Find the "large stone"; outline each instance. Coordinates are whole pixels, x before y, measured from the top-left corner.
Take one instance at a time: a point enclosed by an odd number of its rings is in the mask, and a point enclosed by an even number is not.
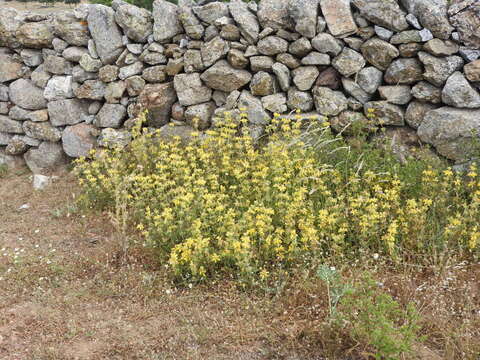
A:
[[[120,68],[118,76],[121,80],[125,80],[129,77],[143,73],[144,65],[141,61],[137,61],[132,64],[127,66],[124,66]]]
[[[247,4],[242,1],[231,1],[228,5],[229,10],[232,16],[239,27],[242,35],[250,44],[256,44],[258,40],[260,30],[260,26],[258,22],[257,18],[249,9]]]
[[[299,110],[303,112],[307,112],[313,109],[314,104],[312,96],[310,92],[305,92],[301,91],[294,87],[291,87],[288,91],[288,97],[287,106],[292,110]]]
[[[472,81],[476,82],[480,81],[480,60],[476,60],[474,61],[469,63],[465,65],[463,70],[467,79],[470,81]]]
[[[10,55],[0,54],[0,83],[6,82],[20,78],[23,74],[22,69],[22,64],[11,56]]]
[[[402,105],[408,104],[412,98],[411,89],[408,85],[394,85],[392,86],[380,86],[378,89],[380,96],[384,99],[393,104]]]
[[[123,120],[126,118],[127,114],[126,108],[120,104],[115,104],[105,103],[96,116],[95,123],[94,123],[97,127],[104,128],[119,128],[123,124]]]
[[[371,94],[368,93],[361,88],[357,82],[351,79],[347,78],[343,77],[345,78],[342,78],[342,82],[343,88],[345,92],[353,97],[357,100],[362,104],[363,104],[371,99]]]
[[[393,60],[400,55],[398,49],[394,46],[385,41],[378,38],[374,38],[365,42],[361,47],[361,51],[363,55],[368,62],[376,67],[381,70],[386,70]]]
[[[225,57],[229,50],[229,46],[227,42],[223,39],[218,36],[207,42],[203,43],[201,50],[201,54],[204,66],[209,67],[220,59]]]
[[[9,89],[10,100],[15,104],[25,109],[32,110],[37,110],[45,108],[47,104],[46,100],[43,95],[43,89],[35,86],[31,81],[23,79],[19,79],[10,84]]]
[[[352,0],[352,3],[359,9],[362,16],[375,24],[397,32],[405,30],[409,27],[405,17],[406,13],[402,11],[395,0]]]
[[[292,71],[293,82],[299,90],[303,91],[307,91],[311,89],[317,78],[319,74],[319,72],[316,66],[302,66],[297,68]]]
[[[96,137],[91,134],[95,131],[94,126],[84,123],[66,127],[62,134],[62,145],[65,152],[68,156],[75,158],[88,156],[90,151],[96,146]]]
[[[327,24],[328,28],[330,32],[333,36],[342,38],[350,35],[357,32],[357,27],[355,22],[352,16],[350,4],[350,0],[320,0],[320,5]]]
[[[84,70],[81,66],[74,66],[72,69],[72,77],[74,82],[81,83],[85,82],[87,80],[93,80],[98,78],[98,74],[95,72],[88,72]],[[38,74],[40,79],[44,76],[44,72],[40,72],[42,73]],[[33,77],[32,75],[32,79],[33,81]]]
[[[383,77],[383,73],[375,67],[366,67],[360,70],[357,76],[357,81],[361,88],[367,92],[371,94],[375,93],[379,86],[381,85]]]
[[[466,45],[475,48],[480,48],[480,18],[479,11],[480,7],[478,1],[464,10],[449,18],[453,26],[455,26],[461,41]]]
[[[45,59],[43,66],[45,70],[46,71],[52,74],[61,75],[70,75],[72,72],[72,66],[70,62],[59,56],[52,55],[48,55]]]
[[[280,63],[276,63],[272,66],[272,70],[276,76],[277,79],[280,87],[283,91],[287,91],[290,87],[290,71],[287,66],[284,65]]]
[[[48,82],[43,94],[46,100],[50,101],[63,99],[68,98],[72,98],[74,94],[73,95],[72,82],[72,76],[53,76]]]
[[[86,54],[83,54],[79,61],[79,65],[87,72],[97,72],[102,66],[103,65],[101,60],[92,58],[88,53],[84,53]]]
[[[86,80],[83,84],[74,90],[74,93],[77,98],[82,99],[98,100],[102,100],[105,94],[105,90],[106,86],[102,81],[96,80]]]
[[[71,45],[80,46],[86,46],[90,38],[89,33],[87,21],[83,21],[76,18],[73,12],[69,11],[61,11],[54,14],[54,29],[55,35],[61,38]]]
[[[253,56],[249,58],[250,62],[250,67],[252,71],[252,72],[265,71],[269,71],[271,70],[274,63],[274,61],[271,57],[267,56]]]
[[[19,42],[24,46],[30,48],[37,48],[39,49],[51,47],[52,41],[54,37],[53,30],[51,26],[45,23],[39,22],[29,22],[21,25],[16,32],[16,37]]]
[[[208,87],[226,92],[230,92],[238,89],[249,83],[252,77],[249,71],[237,69],[230,66],[226,60],[221,60],[205,71],[201,76],[201,80],[203,80]]]
[[[19,15],[18,11],[11,7],[1,6],[0,9],[0,46],[14,47],[18,47],[19,44],[15,36],[16,32],[20,26],[24,23],[23,17]]]
[[[339,55],[342,50],[342,46],[341,46],[340,42],[331,35],[327,33],[319,33],[316,37],[312,39],[312,45],[317,51],[333,56]]]
[[[243,52],[241,50],[235,49],[231,49],[228,54],[227,57],[229,64],[238,69],[242,69],[246,68],[249,64],[249,60],[245,57]]]
[[[423,120],[418,129],[418,134],[422,141],[433,145],[440,154],[450,159],[458,161],[463,161],[468,160],[475,148],[473,145],[473,137],[477,137],[480,132],[480,110],[463,109],[459,109],[448,107],[443,107],[427,112]]]
[[[38,148],[31,148],[24,156],[27,165],[31,171],[35,174],[48,174],[56,170],[67,162],[67,159],[63,150],[62,145],[58,142],[51,142],[45,141],[40,144]]]
[[[83,55],[88,54],[88,49],[84,47],[74,46],[65,49],[62,53],[62,57],[69,61],[74,62],[79,62]]]
[[[244,90],[241,94],[238,101],[238,108],[241,109],[245,108],[248,116],[248,120],[250,124],[257,125],[267,125],[270,120],[270,115],[265,110],[262,105],[261,100],[255,97],[248,91]]]
[[[302,57],[306,55],[311,52],[312,48],[312,44],[311,44],[309,39],[303,37],[291,43],[289,46],[288,52],[296,56]]]
[[[435,37],[442,39],[448,39],[454,28],[450,24],[447,15],[447,0],[438,0],[434,1],[430,0],[401,0],[408,12],[416,16],[421,25],[432,32]]]
[[[257,49],[261,54],[271,56],[278,54],[287,52],[288,48],[288,42],[285,40],[277,36],[267,36],[259,41],[257,45]]]
[[[144,88],[146,84],[146,82],[142,77],[138,76],[135,76],[128,78],[125,81],[127,91],[129,96],[134,97],[134,96],[138,96]],[[159,81],[150,81],[154,83],[157,82],[163,82],[166,78],[164,73],[162,72],[158,72],[162,74],[163,74],[163,78]],[[152,78],[155,76],[154,75],[153,74],[151,80],[156,80]],[[150,78],[149,75],[147,78],[151,79]],[[145,71],[144,74],[145,76]]]
[[[449,56],[455,54],[459,51],[459,46],[452,41],[446,40],[448,41],[443,41],[437,38],[436,38],[429,41],[424,45],[424,49],[431,54],[435,56]]]
[[[145,9],[132,5],[120,0],[115,0],[111,3],[115,10],[115,19],[118,25],[122,28],[125,35],[133,41],[142,43],[146,41],[148,37],[153,31],[152,16],[150,12]]]
[[[56,142],[60,140],[62,134],[60,130],[53,126],[48,122],[39,122],[25,121],[23,124],[23,129],[26,135],[32,138],[52,142]]]
[[[276,85],[275,78],[270,74],[266,72],[257,72],[253,77],[250,83],[250,90],[252,95],[257,96],[266,96],[275,93],[276,89]]]
[[[186,123],[198,130],[205,130],[210,127],[211,121],[212,116],[216,107],[215,103],[211,101],[205,103],[189,106],[186,110],[184,115]]]
[[[177,96],[173,82],[161,84],[149,84],[145,86],[138,99],[138,103],[143,110],[148,110],[147,115],[148,125],[155,127],[160,127],[166,124],[170,121],[171,113],[173,104],[177,101]],[[198,79],[190,77],[192,75],[186,75],[182,80],[182,92],[184,86],[188,85],[188,80],[191,79],[198,84]],[[192,94],[196,91],[191,88],[184,91],[191,93]],[[193,103],[200,102],[201,98],[197,98]],[[204,96],[203,99],[210,100],[210,96]],[[192,101],[187,101],[187,103],[192,103]],[[203,89],[199,91],[204,91]]]
[[[177,15],[188,37],[192,39],[198,40],[202,39],[205,30],[203,26],[197,18],[193,12],[191,7],[179,7]]]
[[[283,53],[285,54],[280,54],[276,56],[276,61],[281,63],[285,65],[291,69],[295,69],[301,65],[300,61],[292,55],[288,53]]]
[[[302,65],[314,65],[321,66],[330,65],[330,59],[329,55],[320,53],[318,52],[311,52],[311,53],[304,57],[303,57],[301,61]]]
[[[122,34],[118,26],[115,21],[115,13],[112,8],[102,5],[95,4],[89,7],[88,20],[88,27],[91,35],[95,43],[96,50],[98,55],[104,64],[111,64],[115,62],[123,50]]]
[[[14,136],[9,142],[6,148],[5,149],[5,153],[8,155],[20,155],[24,153],[28,150],[29,146],[28,145],[22,138],[18,136]]]
[[[201,6],[194,6],[193,11],[198,17],[202,21],[207,23],[211,25],[215,24],[216,20],[223,17],[227,17],[229,14],[228,7],[226,3],[217,1]]]
[[[435,57],[425,52],[419,52],[418,57],[425,67],[425,71],[423,75],[423,78],[438,87],[443,86],[447,79],[456,71],[461,69],[464,63],[463,59],[458,56],[453,56],[445,57],[441,58]]]
[[[124,81],[119,81],[115,82],[111,82],[106,85],[105,90],[105,94],[104,96],[107,103],[119,103],[121,100],[126,89],[126,85]]]
[[[316,34],[317,20],[318,14],[319,0],[290,0],[288,7],[288,12],[295,25],[295,31],[308,38],[313,38]]]
[[[278,94],[274,94],[262,97],[261,101],[264,108],[274,113],[278,113],[280,114],[285,113],[288,109],[286,104],[287,100],[286,94],[282,93],[276,93]]]
[[[357,73],[365,66],[366,62],[363,56],[358,52],[347,47],[345,47],[341,53],[337,57],[333,59],[332,63],[333,67],[346,77],[350,76]]]
[[[155,41],[163,43],[183,32],[182,27],[177,15],[178,6],[167,1],[163,0],[155,0],[153,4],[153,18],[154,20],[153,33]]]
[[[441,102],[441,96],[442,90],[439,88],[425,81],[421,81],[415,85],[412,89],[412,95],[417,99],[421,101],[432,103],[436,104]]]
[[[36,67],[42,63],[43,61],[42,53],[40,50],[28,49],[23,49],[20,53],[20,55],[24,64],[30,67]]]
[[[197,104],[209,101],[211,99],[212,91],[209,87],[203,85],[199,73],[192,73],[190,74],[180,74],[174,77],[174,86],[178,96],[180,104],[184,106],[188,106]]]
[[[408,125],[413,128],[417,129],[423,121],[424,117],[428,112],[437,108],[438,107],[432,104],[419,101],[412,101],[408,106],[405,115],[405,120]]]
[[[423,68],[421,63],[416,59],[405,58],[401,58],[396,60],[392,62],[386,71],[384,77],[385,81],[389,84],[411,84],[423,80]]]
[[[50,101],[48,104],[48,113],[50,121],[54,126],[60,126],[71,125],[76,124],[83,121],[88,115],[88,105],[86,102],[76,99],[66,99],[62,100]]]
[[[442,94],[442,101],[446,104],[454,107],[461,108],[480,108],[480,96],[476,90],[469,83],[461,72],[457,71],[452,74],[448,79],[443,89]]]
[[[348,104],[347,99],[343,93],[339,91],[334,91],[329,88],[325,87],[318,87],[318,86],[313,89],[313,96],[316,110],[320,114],[326,116],[333,116],[337,115],[348,108]]]
[[[10,118],[6,116],[0,115],[0,133],[22,134],[24,133],[24,131],[22,127],[22,122],[10,119]]]
[[[261,26],[265,28],[269,27],[275,30],[283,29],[290,30],[294,30],[294,24],[292,20],[289,15],[288,8],[289,2],[280,0],[261,0],[258,9],[257,15]]]
[[[373,101],[365,104],[364,107],[364,113],[366,117],[374,123],[378,125],[385,126],[389,125],[394,126],[404,126],[404,110],[400,107],[396,105],[390,103],[386,101]]]
[[[108,148],[113,149],[122,149],[126,147],[130,143],[132,139],[132,135],[129,131],[125,130],[119,130],[111,128],[106,128],[101,130],[101,133],[98,139],[98,145]]]
[[[413,43],[418,43],[423,42],[422,35],[421,37],[421,32],[418,30],[406,30],[408,31],[403,31],[394,35],[390,40],[390,43],[395,45]]]

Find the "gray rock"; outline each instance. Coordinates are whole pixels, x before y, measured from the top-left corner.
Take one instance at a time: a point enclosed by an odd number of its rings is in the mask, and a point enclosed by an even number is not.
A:
[[[478,49],[480,46],[480,20],[478,14],[478,4],[470,6],[466,9],[451,17],[450,18],[451,24],[455,27],[457,31],[459,36],[459,40],[466,45]]]
[[[14,135],[9,133],[4,132],[0,132],[0,146],[4,146],[8,145],[9,142],[11,138],[13,138]],[[1,119],[0,117],[0,121],[1,123]],[[1,165],[1,161],[0,163]]]
[[[179,99],[179,103],[184,106],[189,106],[199,104],[204,102],[208,102],[211,98],[212,94],[212,90],[206,86],[203,85],[201,79],[200,75],[197,73],[190,74],[180,74],[174,77],[174,86],[177,93]]]
[[[261,54],[271,56],[281,53],[287,52],[288,48],[288,42],[285,40],[277,36],[267,36],[259,41],[257,45],[257,49]]]
[[[147,50],[143,52],[139,58],[139,60],[140,60],[150,65],[166,64],[167,62],[167,58],[164,54],[156,52],[152,52]],[[136,61],[136,57],[135,60],[133,61]]]
[[[406,21],[413,27],[418,30],[420,30],[423,28],[420,24],[418,20],[415,15],[411,14],[407,14],[406,17]]]
[[[226,99],[228,95],[227,93],[220,91],[216,90],[213,92],[212,99],[217,107],[220,107],[224,105],[226,101]]]
[[[373,38],[365,42],[361,47],[361,52],[365,58],[368,62],[376,67],[381,70],[386,70],[394,59],[399,56],[399,52],[397,48],[387,42],[377,38]]]
[[[270,95],[276,92],[276,85],[275,78],[270,74],[266,72],[259,72],[255,74],[251,80],[250,85],[250,90],[252,95],[257,96],[265,96]]]
[[[28,120],[31,112],[22,108],[18,106],[14,106],[12,107],[11,107],[8,113],[8,117],[13,120]]]
[[[15,104],[25,109],[32,110],[37,110],[41,109],[46,108],[47,103],[43,95],[43,90],[40,88],[35,86],[31,81],[23,79],[18,79],[11,83],[9,87],[9,92],[10,100]]]
[[[447,15],[447,0],[440,0],[436,1],[426,0],[402,0],[402,3],[409,12],[417,17],[421,25],[432,32],[437,38],[448,39],[454,28],[450,24]]]
[[[172,114],[172,106],[177,100],[177,94],[175,90],[173,81],[168,83],[160,84],[150,84],[145,86],[138,99],[138,103],[141,109],[148,110],[147,117],[148,125],[158,128],[168,123]],[[188,78],[183,79],[188,81]],[[185,76],[191,76],[190,74]],[[191,103],[192,101],[186,102]]]
[[[400,84],[412,84],[419,81],[423,80],[423,68],[421,63],[416,59],[405,58],[401,58],[393,61],[385,72],[384,79],[386,83],[395,85]]]
[[[319,33],[316,37],[312,39],[312,46],[318,51],[322,53],[328,54],[332,56],[338,56],[342,50],[342,47],[337,39],[336,39],[331,35],[327,33]]]
[[[275,63],[272,67],[272,69],[278,81],[280,87],[283,91],[287,91],[290,87],[290,82],[291,80],[290,75],[290,71],[287,66],[284,65],[280,63]]]
[[[415,85],[412,89],[412,95],[418,100],[435,104],[437,104],[441,102],[442,93],[441,89],[425,81],[421,81]]]
[[[186,33],[189,38],[198,40],[202,38],[204,33],[204,28],[200,22],[194,14],[191,7],[179,7],[177,15]]]
[[[105,88],[105,92],[104,96],[107,103],[113,104],[116,103],[120,103],[121,100],[126,89],[126,85],[124,81],[120,81],[116,82],[111,82],[107,84]]]
[[[115,21],[115,12],[107,6],[94,4],[90,6],[87,20],[90,33],[95,43],[96,50],[100,58],[104,64],[110,64],[114,63],[123,50],[122,34]]]
[[[270,71],[274,63],[274,61],[271,57],[267,56],[254,56],[250,57],[250,67],[253,72],[266,71]]]
[[[88,47],[87,45],[88,51],[90,56],[95,59],[99,59],[99,56],[97,52],[96,47],[94,40],[90,39],[88,42]],[[122,43],[123,45],[123,41],[122,39]],[[122,38],[123,40],[123,37]]]
[[[85,53],[87,54],[82,55],[79,62],[80,65],[85,71],[90,72],[97,72],[102,66],[103,65],[101,60],[92,58],[89,54]]]
[[[354,111],[346,110],[337,115],[339,116],[330,117],[329,121],[333,129],[337,132],[341,133],[345,135],[357,135],[359,132],[368,133],[376,131],[376,127],[370,123],[370,122],[362,113]]]
[[[43,110],[38,110],[30,112],[28,115],[27,119],[32,121],[35,122],[43,122],[48,121],[49,118],[47,109],[41,109]]]
[[[362,16],[373,23],[397,32],[405,30],[408,28],[408,24],[405,18],[406,13],[401,10],[396,1],[392,0],[352,0],[353,5],[359,9]]]
[[[65,49],[62,53],[62,57],[64,58],[68,61],[75,62],[79,62],[83,55],[88,54],[88,49],[87,49],[83,47],[76,46],[72,46]]]
[[[288,7],[288,12],[291,19],[293,19],[295,31],[308,38],[313,38],[316,34],[318,11],[319,4],[319,0],[294,0],[289,2]]]
[[[143,51],[143,44],[131,43],[126,45],[127,50],[131,53],[136,55],[140,55]],[[151,43],[155,45],[161,46],[162,45],[155,43]]]
[[[364,42],[363,39],[355,37],[348,37],[343,39],[343,41],[351,48],[357,51],[360,51],[361,47],[362,46]]]
[[[60,130],[54,127],[48,122],[39,122],[25,121],[22,126],[25,134],[30,137],[41,140],[53,142],[56,142],[60,140],[62,134]]]
[[[44,98],[49,101],[58,100],[67,98],[71,98],[75,95],[73,94],[72,81],[72,76],[53,76],[48,82],[46,87],[43,93]]]
[[[297,68],[301,65],[300,61],[290,54],[288,53],[283,53],[285,54],[281,54],[277,55],[276,60],[276,61],[281,63],[285,65],[291,69],[293,69]]]
[[[307,91],[311,89],[317,78],[319,74],[319,72],[316,66],[302,66],[297,68],[292,71],[293,82],[299,90],[303,91]]]
[[[356,99],[362,104],[363,104],[367,102],[371,99],[371,94],[368,93],[361,88],[357,82],[348,78],[343,77],[342,80],[342,84],[345,92],[350,95],[354,97]]]
[[[201,52],[203,63],[206,67],[209,67],[222,58],[225,57],[229,50],[228,44],[225,40],[220,37],[216,37],[208,42],[204,43],[201,49]]]
[[[20,53],[20,55],[22,59],[25,64],[26,65],[30,67],[35,67],[39,65],[43,62],[43,59],[42,54],[40,50],[27,49],[23,49]]]
[[[480,108],[480,96],[476,90],[472,87],[461,72],[457,71],[452,74],[447,80],[442,92],[442,101],[446,104],[454,107],[461,108]]]
[[[0,115],[0,133],[22,134],[24,133],[24,131],[22,127],[22,122],[14,120],[2,115]]]
[[[130,65],[126,66],[120,68],[118,77],[122,80],[124,80],[127,78],[132,76],[141,74],[143,72],[144,66],[142,62],[138,61]]]
[[[303,37],[299,39],[290,44],[289,47],[288,52],[292,54],[297,56],[302,57],[306,55],[311,52],[312,48],[312,46],[310,42],[307,38]]]
[[[236,41],[240,40],[241,36],[240,31],[238,27],[232,24],[228,24],[224,26],[223,25],[220,35],[223,39],[231,41]]]
[[[380,85],[381,85],[383,77],[383,73],[375,67],[365,67],[358,72],[357,78],[357,82],[363,90],[370,94],[374,94]]]
[[[270,27],[276,30],[283,29],[290,30],[294,30],[294,24],[288,13],[289,2],[285,1],[273,0],[262,0],[259,5],[257,14],[260,24],[263,28]]]
[[[95,122],[95,126],[102,128],[118,128],[122,126],[123,121],[126,117],[127,113],[126,109],[123,105],[119,104],[113,104],[105,103],[96,116]]]
[[[423,40],[419,30],[406,30],[408,31],[403,31],[396,34],[390,39],[390,43],[395,45],[402,44],[419,42],[423,42],[425,40]]]
[[[77,98],[81,99],[102,100],[105,94],[105,87],[106,87],[104,83],[98,80],[86,80],[83,84],[74,90],[74,94]]]
[[[437,108],[438,107],[432,104],[419,101],[412,101],[408,106],[405,115],[405,120],[408,125],[413,128],[417,129],[423,121],[425,116],[428,112]]]
[[[118,130],[111,128],[106,128],[101,130],[101,133],[98,139],[98,145],[108,148],[113,149],[122,149],[126,147],[131,141],[132,137],[131,133],[126,130]]]
[[[200,131],[205,130],[210,127],[212,117],[216,106],[214,102],[211,101],[204,103],[190,106],[186,109],[185,114],[185,119],[187,124]]]
[[[238,90],[234,90],[226,97],[224,107],[227,110],[231,110],[235,108],[237,106],[238,100],[241,94]]]
[[[9,101],[9,90],[8,86],[0,84],[0,101],[6,102]]]
[[[258,40],[260,30],[260,26],[258,22],[257,17],[248,9],[248,5],[241,1],[233,1],[228,4],[228,8],[232,16],[239,27],[242,35],[250,44],[256,44]]]
[[[10,55],[0,54],[0,83],[11,81],[19,78],[23,76],[22,68],[22,64],[11,56]]]
[[[333,36],[343,38],[357,32],[357,27],[353,18],[350,5],[350,0],[321,0],[320,3],[321,9],[330,32]],[[318,33],[323,32],[323,29],[319,29]]]
[[[324,32],[327,26],[327,24],[325,18],[321,16],[320,15],[317,19],[317,34]]]
[[[358,52],[354,50],[348,48],[344,48],[342,52],[338,56],[333,59],[332,63],[333,67],[346,77],[350,76],[357,73],[365,66],[366,62],[363,56]]]
[[[86,21],[78,21],[73,12],[69,11],[62,11],[54,13],[54,23],[53,21],[54,31],[55,35],[61,38],[71,45],[78,46],[86,46],[90,37],[89,34],[88,25]]]
[[[267,125],[270,120],[270,115],[265,110],[262,105],[261,100],[255,97],[247,90],[243,90],[239,98],[238,103],[238,108],[241,109],[245,108],[248,116],[248,120],[250,124],[255,125]]]
[[[394,33],[390,30],[380,26],[376,25],[374,26],[374,30],[377,36],[381,39],[385,41],[389,41],[392,37]]]
[[[380,96],[384,99],[393,104],[402,105],[408,104],[412,98],[412,91],[410,87],[406,85],[395,85],[391,86],[380,86],[378,89]]]
[[[461,57],[457,56],[452,56],[441,58],[435,57],[427,53],[423,52],[419,52],[418,57],[425,67],[425,71],[423,75],[423,78],[431,83],[436,86],[442,86],[450,76],[452,74],[456,71],[461,69],[464,63]]]
[[[152,16],[150,12],[145,9],[137,7],[122,1],[113,1],[118,4],[115,10],[115,19],[118,25],[122,28],[125,35],[133,41],[142,43],[146,42],[148,37],[153,31]]]
[[[205,66],[202,60],[202,58],[200,50],[187,50],[184,55],[184,71],[187,73],[197,72],[201,71],[205,69]],[[211,55],[207,55],[207,57],[209,56]]]
[[[373,101],[365,104],[364,107],[364,113],[367,118],[374,123],[378,125],[385,126],[389,125],[394,126],[404,126],[405,123],[404,118],[404,110],[400,107],[396,105],[390,103],[386,101]]]
[[[236,69],[230,66],[227,61],[221,60],[205,71],[201,76],[201,80],[203,80],[207,86],[213,89],[229,92],[236,90],[244,86],[251,80],[252,76],[249,71]]]
[[[86,102],[76,99],[63,99],[65,100],[50,101],[48,104],[48,113],[50,121],[53,126],[57,126],[73,125],[81,122],[83,118],[87,117],[89,115],[88,110],[88,105]]]
[[[455,43],[451,41],[447,40],[448,41],[443,41],[439,39],[433,39],[424,44],[424,49],[431,54],[435,56],[449,56],[455,54],[459,51],[459,46]]]
[[[330,65],[330,59],[329,55],[320,53],[318,52],[311,52],[311,53],[304,57],[301,61],[302,65],[314,65],[321,66]]]
[[[434,38],[433,34],[429,30],[425,28],[420,31],[419,32],[420,37],[422,42],[425,42],[433,39]]]
[[[157,66],[150,67],[144,70],[142,74],[142,78],[146,80],[147,82],[154,83],[165,82],[166,78],[165,66],[161,65]],[[126,80],[128,83],[128,80],[133,78],[137,78],[137,76],[132,76],[134,77],[127,78]],[[132,95],[130,96],[134,96],[136,95]]]
[[[58,38],[54,38],[52,41],[52,45],[54,50],[58,53],[61,53],[68,47],[68,43]]]
[[[480,58],[480,50],[468,48],[466,47],[460,47],[459,52],[458,50],[459,53],[465,61],[470,62],[476,60]]]
[[[61,144],[57,142],[52,143],[52,142],[45,141],[40,144],[38,148],[31,148],[24,156],[27,165],[31,171],[35,174],[48,174],[56,170],[60,167],[66,164],[67,160]]]
[[[318,87],[318,86],[313,89],[313,96],[316,110],[320,114],[326,116],[333,116],[337,115],[348,108],[348,104],[345,95],[341,92],[332,90],[326,87]]]
[[[99,69],[98,78],[102,81],[106,83],[115,81],[118,77],[119,69],[117,66],[113,65],[105,65]]]
[[[291,32],[284,29],[280,29],[276,31],[276,36],[277,36],[289,42],[292,42],[298,40],[301,36],[301,35],[295,32]]]
[[[89,72],[85,71],[82,67],[78,66],[74,66],[72,69],[72,77],[74,82],[78,83],[82,83],[87,80],[92,80],[97,79],[98,76],[96,72]]]
[[[38,49],[47,48],[51,47],[54,36],[52,27],[45,23],[40,22],[23,23],[17,30],[15,34],[18,41],[25,47],[30,48],[34,48]]]
[[[183,58],[178,58],[180,59],[169,59],[168,63],[166,66],[165,71],[168,75],[173,76],[183,71],[184,67],[184,63]]]
[[[287,102],[287,98],[285,94],[283,93],[276,93],[278,94],[274,94],[262,97],[261,101],[264,108],[274,113],[278,113],[280,114],[285,113],[288,109],[286,104]]]
[[[23,23],[24,21],[15,9],[10,7],[2,6],[0,9],[0,46],[14,47],[18,47],[20,45],[16,39],[15,34],[18,29]]]
[[[423,120],[418,129],[418,135],[423,142],[433,145],[439,154],[456,161],[463,161],[468,160],[473,153],[474,149],[472,142],[473,134],[480,134],[480,110],[459,109],[448,107],[444,107],[427,112]]]
[[[72,66],[70,62],[61,57],[52,55],[48,55],[45,59],[44,64],[44,70],[52,74],[61,75],[70,75],[72,72]]]
[[[301,91],[294,87],[291,87],[288,91],[288,98],[287,105],[289,109],[294,110],[299,110],[303,112],[307,112],[313,109],[314,104],[312,96],[310,92],[305,92]]]
[[[209,24],[213,25],[217,19],[229,16],[229,13],[227,4],[223,2],[214,2],[201,6],[194,6],[193,11],[198,17],[202,21]]]
[[[316,86],[328,87],[329,88],[333,90],[336,90],[340,88],[341,84],[341,77],[342,77],[336,69],[332,67],[330,67],[320,72],[320,73],[316,81]]]
[[[238,69],[242,69],[246,68],[249,64],[249,60],[245,57],[243,52],[241,50],[235,49],[231,49],[227,55],[227,59],[230,65]]]
[[[9,110],[9,104],[6,102],[0,102],[0,114],[4,115],[8,114]]]

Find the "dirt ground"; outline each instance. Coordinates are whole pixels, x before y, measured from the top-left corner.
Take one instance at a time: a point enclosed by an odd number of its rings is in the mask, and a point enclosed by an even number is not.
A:
[[[273,297],[266,293],[241,291],[234,284],[227,282],[177,289],[169,279],[164,267],[151,260],[143,248],[133,246],[125,257],[121,246],[122,238],[113,230],[108,214],[81,213],[75,205],[75,182],[72,175],[63,173],[55,184],[43,191],[32,191],[31,176],[24,170],[0,178],[0,360],[85,359],[255,359],[316,360],[327,359],[320,355],[327,345],[318,330],[326,314],[324,290],[321,286],[305,289],[299,284],[284,291],[281,297]],[[425,271],[420,272],[389,273],[379,269],[378,274],[386,289],[402,302],[414,300],[425,319],[423,331],[429,336],[426,347],[419,348],[418,358],[431,360],[456,359],[478,360],[476,351],[480,334],[480,266],[458,264],[447,268],[441,274]],[[345,352],[343,356],[329,359],[358,359]]]
[[[41,2],[28,2],[12,1],[8,1],[0,0],[0,7],[11,7],[16,9],[20,11],[30,11],[35,13],[46,14],[58,11],[65,10],[71,10],[75,8],[78,4],[66,4],[62,2],[56,2],[52,5],[47,5]]]

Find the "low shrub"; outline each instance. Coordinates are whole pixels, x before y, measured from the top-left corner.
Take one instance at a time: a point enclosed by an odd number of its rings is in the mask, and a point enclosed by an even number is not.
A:
[[[260,145],[253,142],[248,130],[246,114],[238,122],[227,115],[225,122],[186,143],[179,138],[163,141],[158,131],[138,130],[128,150],[104,150],[90,161],[80,159],[76,169],[83,192],[81,198],[88,206],[109,210],[138,230],[146,246],[155,250],[159,260],[169,265],[177,277],[188,281],[205,279],[225,274],[246,282],[265,280],[276,270],[318,261],[327,257],[345,258],[365,251],[384,254],[396,262],[408,259],[422,262],[443,259],[445,254],[465,258],[479,258],[480,185],[475,165],[465,176],[449,169],[433,168],[423,161],[413,159],[402,165],[387,152],[367,146],[354,150],[342,139],[332,134],[327,123],[313,119],[310,123],[274,117],[267,131],[268,139]]]

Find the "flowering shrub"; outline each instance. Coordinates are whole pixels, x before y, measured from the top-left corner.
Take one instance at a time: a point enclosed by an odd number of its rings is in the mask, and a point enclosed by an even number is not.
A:
[[[146,245],[156,250],[160,261],[168,263],[179,278],[199,281],[225,272],[245,281],[268,278],[273,271],[329,256],[343,257],[365,250],[388,255],[395,261],[415,257],[421,259],[449,252],[464,257],[477,257],[479,253],[480,186],[475,165],[465,177],[449,170],[437,170],[424,165],[411,168],[415,173],[404,174],[398,164],[382,171],[375,166],[359,165],[359,161],[347,161],[352,151],[331,133],[327,122],[305,129],[301,121],[274,118],[267,130],[268,138],[262,145],[254,143],[248,132],[246,113],[237,121],[226,114],[226,120],[204,134],[196,134],[187,144],[178,137],[166,142],[158,131],[138,130],[128,150],[105,150],[90,161],[83,159],[78,162],[76,170],[83,189],[82,198],[88,205],[128,214],[128,220],[141,233]]]

